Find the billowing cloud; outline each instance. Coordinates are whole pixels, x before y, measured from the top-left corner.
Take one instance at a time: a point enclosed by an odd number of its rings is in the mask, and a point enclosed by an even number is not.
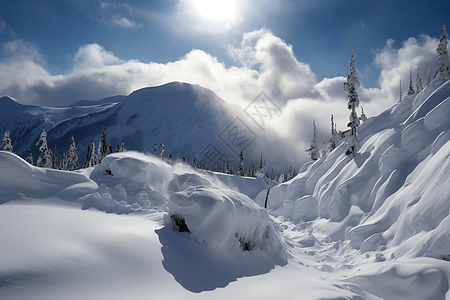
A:
[[[347,73],[340,77],[326,78],[319,82],[307,63],[298,61],[291,46],[268,30],[264,29],[244,34],[242,42],[238,46],[229,48],[228,54],[241,63],[240,66],[227,67],[215,57],[201,50],[194,49],[177,61],[165,63],[143,63],[136,60],[124,61],[97,44],[82,45],[75,54],[73,68],[70,73],[62,75],[53,75],[48,72],[36,47],[21,41],[5,44],[3,50],[10,53],[9,58],[0,62],[0,95],[11,95],[23,103],[54,105],[66,105],[81,99],[96,99],[119,94],[126,95],[139,88],[158,85],[173,81],[179,81],[197,84],[212,90],[226,101],[245,107],[263,90],[283,111],[282,115],[271,123],[264,134],[266,139],[276,141],[266,147],[276,154],[278,145],[283,144],[283,155],[288,156],[287,160],[298,162],[297,168],[307,159],[304,149],[308,148],[312,135],[312,119],[316,120],[319,140],[327,139],[330,132],[330,115],[334,114],[338,130],[345,130],[348,120],[347,97],[343,90],[343,83],[346,79]],[[406,93],[409,81],[409,72],[411,68],[414,78],[419,65],[422,78],[425,83],[428,64],[433,72],[437,56],[435,50],[438,40],[422,35],[418,40],[411,38],[404,42],[399,49],[394,48],[394,41],[388,40],[385,47],[376,53],[375,64],[381,69],[380,88],[368,88],[360,87],[358,91],[366,116],[376,115],[397,101],[399,96],[399,79],[402,78],[404,94]],[[256,155],[257,149],[250,150]]]
[[[74,60],[74,70],[81,70],[91,68],[100,68],[106,66],[112,65],[116,65],[125,62],[115,56],[112,52],[107,51],[102,47],[95,43],[81,46],[75,55]]]
[[[404,95],[408,91],[410,70],[412,71],[414,83],[417,75],[417,68],[420,67],[420,75],[425,84],[427,77],[427,70],[429,66],[431,79],[433,79],[434,73],[434,67],[437,61],[436,47],[438,43],[438,39],[430,37],[426,35],[421,35],[418,39],[411,37],[402,43],[402,47],[398,50],[393,47],[395,42],[390,39],[387,41],[385,47],[377,53],[375,60],[376,65],[381,69],[381,74],[379,82],[380,86],[387,94],[390,99],[399,99],[399,81],[402,80],[402,88]]]

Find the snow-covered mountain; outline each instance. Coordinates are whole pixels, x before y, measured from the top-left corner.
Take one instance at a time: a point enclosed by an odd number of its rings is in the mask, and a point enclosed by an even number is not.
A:
[[[269,181],[268,210],[263,209],[268,191],[264,180],[197,170],[182,164],[170,165],[152,155],[133,152],[117,153],[106,157],[100,165],[75,172],[60,171],[33,167],[14,154],[0,151],[0,204],[0,235],[3,247],[0,252],[0,299],[76,299],[95,298],[118,299],[132,298],[229,299],[449,299],[450,275],[450,194],[449,190],[450,124],[447,118],[450,112],[450,80],[435,80],[419,94],[408,96],[379,115],[369,119],[358,128],[360,150],[351,162],[345,157],[346,142],[322,159],[304,165],[294,180],[278,185]],[[157,127],[142,116],[147,102],[141,100],[160,89],[150,88],[138,91],[114,106],[90,116],[94,121],[97,114],[107,116],[113,124],[144,124]],[[179,88],[187,96],[193,87],[180,84]],[[180,125],[197,126],[191,121],[182,119]],[[122,135],[135,134],[126,125]],[[79,119],[80,124],[92,124],[84,117]],[[165,105],[163,101],[155,101],[154,106]],[[188,110],[193,102],[189,102],[182,108]],[[196,103],[204,103],[193,96]]]
[[[165,143],[165,158],[171,152],[174,159],[181,159],[184,155],[190,162],[195,154],[197,162],[207,163],[211,166],[228,162],[236,169],[239,159],[238,154],[243,148],[245,156],[245,165],[249,167],[253,164],[258,166],[261,153],[267,160],[268,167],[274,167],[275,172],[282,172],[292,164],[297,169],[300,163],[290,154],[297,151],[288,147],[279,147],[283,137],[263,132],[248,116],[240,106],[230,104],[220,98],[212,91],[198,85],[176,82],[172,82],[164,85],[140,89],[127,96],[116,96],[97,101],[80,101],[68,107],[54,107],[24,106],[9,98],[0,103],[0,109],[7,114],[16,116],[0,121],[0,129],[10,131],[14,150],[19,155],[25,158],[28,154],[27,150],[30,145],[36,158],[39,154],[36,144],[42,127],[47,131],[49,148],[53,149],[57,145],[60,160],[62,153],[67,151],[70,143],[70,137],[74,135],[80,165],[85,161],[88,146],[93,141],[97,149],[104,125],[106,136],[114,151],[117,145],[123,140],[127,149],[142,152],[153,153],[155,143],[160,154],[159,144]]]
[[[232,118],[227,113],[238,109],[218,97],[211,91],[200,86],[177,82],[173,82],[162,86],[145,88],[135,91],[119,103],[100,112],[68,119],[51,129],[48,134],[50,144],[66,144],[72,134],[74,134],[80,160],[84,160],[88,146],[93,140],[97,147],[104,125],[108,142],[112,145],[113,149],[124,140],[126,148],[139,151],[153,153],[154,145],[157,144],[159,153],[159,144],[165,143],[165,156],[167,157],[170,151],[174,157],[180,158],[184,155],[191,160],[193,155],[200,152],[212,140],[216,139],[218,134]]]
[[[93,103],[89,101],[80,101],[78,105],[74,105],[67,107],[46,107],[20,104],[16,99],[5,96],[0,99],[0,131],[3,133],[9,130],[15,152],[21,156],[26,157],[28,147],[31,147],[36,157],[39,153],[38,149],[35,145],[39,137],[42,128],[48,131],[60,123],[68,119],[99,112],[115,105],[122,100],[124,96],[118,96],[106,98],[97,103]]]

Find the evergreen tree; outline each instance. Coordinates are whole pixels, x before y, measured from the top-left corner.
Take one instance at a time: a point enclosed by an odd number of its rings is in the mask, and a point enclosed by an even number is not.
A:
[[[430,74],[430,66],[428,66],[427,71],[427,79],[426,86],[427,86],[429,85],[431,81]]]
[[[238,174],[236,175],[243,176],[245,175],[244,170],[244,166],[243,161],[244,163],[244,158],[242,148],[239,156],[239,159],[240,157],[237,173]]]
[[[3,150],[3,151],[7,151],[13,153],[13,148],[12,143],[10,138],[10,134],[9,131],[6,131],[4,134],[3,140],[1,146]]]
[[[196,160],[195,155],[193,155],[193,159],[191,167],[192,166],[193,168],[197,168]]]
[[[28,157],[25,159],[29,164],[34,165],[34,161],[32,152],[31,147],[29,147],[28,152]]]
[[[280,184],[284,182],[285,182],[285,174],[284,173],[280,175],[278,181],[279,185]]]
[[[313,120],[313,140],[311,140],[311,147],[305,151],[309,153],[310,157],[310,159],[314,161],[320,158],[320,153],[319,149],[317,145],[317,134],[315,120]]]
[[[418,95],[423,89],[423,86],[422,79],[421,79],[419,66],[418,66],[417,70],[416,87],[416,91]]]
[[[362,105],[361,108],[361,112],[362,110],[361,115],[359,118],[362,122],[365,122],[367,120],[367,116],[365,114]]]
[[[108,150],[108,154],[114,153],[113,152],[112,146],[110,141],[109,143]]]
[[[124,141],[123,139],[119,148],[119,151],[117,152],[125,152],[126,150],[124,143]]]
[[[40,156],[37,161],[36,166],[38,167],[51,168],[52,166],[52,155],[50,149],[48,148],[47,141],[47,134],[43,128],[41,132],[40,138],[36,145],[40,146],[39,149],[41,153]]]
[[[158,156],[157,152],[156,143],[154,146],[154,151],[153,152],[155,156]]]
[[[444,26],[443,24],[441,37],[437,48],[436,51],[438,55],[438,62],[436,67],[435,68],[435,73],[434,78],[441,79],[449,79],[450,77],[450,68],[448,52],[447,50],[448,36],[446,32],[445,25]]]
[[[119,144],[116,144],[115,152],[117,153],[121,151],[120,150]]]
[[[105,131],[105,127],[103,125],[103,128],[100,142],[99,143],[99,147],[97,151],[98,151],[97,158],[97,163],[101,163],[101,162],[105,156],[106,157],[109,153],[109,148],[107,143]]]
[[[257,177],[255,175],[256,173],[255,166],[256,165],[252,164],[252,167],[250,171],[250,177]]]
[[[160,159],[164,160],[164,150],[165,146],[164,143],[161,143],[159,147],[161,151],[160,154]]]
[[[183,154],[182,161],[184,163],[186,163],[186,159],[184,155]]]
[[[322,156],[324,156],[333,151],[338,145],[340,141],[340,139],[336,129],[336,126],[334,122],[334,117],[332,113],[331,118],[331,134],[329,139],[324,142],[324,146],[322,150]]]
[[[410,68],[410,78],[409,89],[407,95],[411,95],[415,94],[414,87],[413,89],[412,73]]]
[[[95,152],[95,145],[93,141],[90,142],[92,143],[88,147],[87,155],[85,161],[83,165],[83,168],[88,168],[96,165],[97,164]]]
[[[59,159],[58,156],[57,150],[57,146],[55,143],[55,151],[52,156],[52,168],[55,169],[60,169]]]
[[[291,166],[290,165],[289,170],[287,176],[287,181],[289,181],[294,178],[293,174],[293,170]]]
[[[261,154],[259,166],[258,171],[256,173],[256,177],[261,178],[265,178],[266,176],[266,166],[265,159],[263,162],[263,159],[262,154]]]
[[[169,163],[172,164],[173,164],[173,159],[170,151],[169,154]]]
[[[73,134],[71,137],[71,143],[69,147],[69,150],[64,154],[62,159],[61,162],[61,168],[64,170],[73,171],[79,169],[79,161],[78,156],[76,151],[76,147],[74,139],[74,138]]]
[[[400,97],[398,102],[401,102],[403,98],[402,94],[401,79],[400,80],[399,88],[400,92]]]
[[[349,116],[350,121],[347,126],[350,127],[350,133],[348,137],[348,148],[346,154],[348,157],[349,161],[354,158],[355,155],[358,150],[358,145],[359,141],[357,137],[357,127],[361,124],[357,115],[356,109],[359,105],[359,101],[358,96],[356,89],[359,85],[359,81],[356,74],[354,55],[352,50],[350,68],[350,72],[344,85],[344,89],[348,94],[348,109],[351,110],[350,118]]]

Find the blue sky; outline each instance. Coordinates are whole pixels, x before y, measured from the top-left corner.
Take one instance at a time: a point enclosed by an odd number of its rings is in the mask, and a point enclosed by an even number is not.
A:
[[[22,39],[37,46],[52,74],[65,74],[72,66],[71,58],[81,45],[97,43],[123,60],[137,59],[143,62],[156,62],[163,63],[177,60],[193,49],[200,49],[216,57],[228,66],[238,64],[227,55],[228,45],[239,45],[243,33],[266,28],[291,45],[298,60],[309,64],[319,80],[325,77],[345,76],[348,68],[348,58],[350,50],[354,50],[359,69],[365,72],[362,82],[368,87],[377,86],[378,71],[373,65],[374,51],[383,48],[387,39],[394,39],[398,44],[410,37],[416,37],[424,33],[438,38],[440,28],[450,18],[450,2],[446,1],[294,1],[235,1],[234,21],[214,21],[197,12],[195,5],[189,5],[189,1],[101,1],[73,0],[57,1],[5,0],[0,2],[0,20],[7,24],[2,31],[1,42],[17,39]]]

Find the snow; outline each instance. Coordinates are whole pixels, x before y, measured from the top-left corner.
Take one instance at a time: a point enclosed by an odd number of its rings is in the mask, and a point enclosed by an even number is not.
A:
[[[297,176],[288,182],[280,184],[271,181],[267,209],[263,209],[268,186],[263,178],[248,178],[194,169],[181,163],[169,164],[154,156],[130,151],[107,155],[100,165],[72,172],[33,167],[13,153],[0,150],[0,299],[248,299],[450,299],[450,241],[449,237],[450,219],[450,164],[450,123],[446,122],[450,109],[450,81],[436,79],[418,95],[410,95],[378,116],[372,117],[358,127],[360,150],[352,161],[347,163],[345,142],[322,159],[304,165]]]

